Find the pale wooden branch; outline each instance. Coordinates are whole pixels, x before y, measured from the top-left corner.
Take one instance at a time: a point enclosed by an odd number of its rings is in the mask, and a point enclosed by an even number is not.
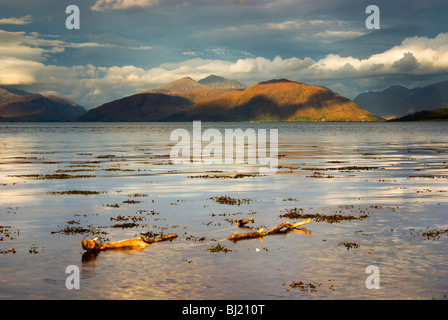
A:
[[[262,228],[256,231],[247,233],[239,234],[236,232],[232,235],[225,239],[235,241],[244,239],[255,238],[264,237],[264,236],[273,234],[281,232],[282,229],[286,228],[286,230],[291,230],[309,223],[311,222],[311,219],[307,219],[305,220],[291,224],[290,223],[285,221],[281,224],[271,229],[266,231]]]
[[[88,251],[125,248],[142,248],[146,247],[155,242],[171,240],[178,236],[174,234],[169,234],[169,235],[158,237],[160,238],[146,238],[141,236],[137,238],[133,239],[129,239],[113,242],[106,243],[98,242],[98,237],[90,240],[84,239],[82,241],[82,248]]]

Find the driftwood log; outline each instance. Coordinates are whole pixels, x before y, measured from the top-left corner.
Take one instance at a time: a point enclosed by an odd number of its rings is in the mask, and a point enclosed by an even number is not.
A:
[[[291,230],[309,223],[311,222],[311,218],[295,223],[291,224],[291,223],[285,221],[281,224],[276,227],[266,231],[262,228],[256,231],[252,232],[239,234],[236,232],[225,240],[229,240],[236,241],[238,240],[254,238],[258,238],[277,233],[282,232],[283,229],[286,229],[286,231]]]
[[[156,238],[146,238],[140,235],[138,238],[122,240],[120,241],[105,243],[100,242],[102,241],[97,241],[98,237],[94,238],[90,240],[84,239],[82,241],[82,249],[89,251],[94,251],[110,249],[129,248],[142,248],[146,247],[155,242],[171,240],[178,236],[174,234],[170,234]]]

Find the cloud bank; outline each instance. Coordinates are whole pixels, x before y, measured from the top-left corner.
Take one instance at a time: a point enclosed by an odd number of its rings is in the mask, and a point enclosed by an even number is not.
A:
[[[82,43],[69,43],[54,38],[48,39],[36,33],[28,34],[24,32],[11,32],[0,30],[0,85],[15,85],[36,92],[56,91],[60,95],[71,99],[88,108],[95,107],[111,100],[157,87],[186,76],[198,80],[212,74],[238,80],[250,85],[256,82],[277,78],[286,78],[312,84],[320,84],[349,97],[363,90],[363,86],[381,79],[383,85],[387,79],[394,79],[399,76],[417,77],[431,75],[442,75],[448,73],[448,33],[440,33],[433,38],[423,37],[412,37],[404,39],[400,44],[389,49],[369,56],[363,59],[335,54],[329,54],[319,59],[277,56],[271,59],[263,57],[247,57],[231,61],[216,59],[205,59],[191,54],[192,58],[174,63],[164,63],[152,68],[147,69],[132,65],[105,67],[92,65],[66,66],[53,65],[48,62],[51,56],[71,48],[97,47],[107,45],[94,42]]]

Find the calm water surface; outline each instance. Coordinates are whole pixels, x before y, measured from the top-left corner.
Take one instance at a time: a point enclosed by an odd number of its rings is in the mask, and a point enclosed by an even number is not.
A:
[[[276,175],[258,175],[259,167],[245,164],[222,165],[172,164],[168,155],[175,142],[170,141],[170,133],[177,128],[192,129],[192,123],[1,123],[0,132],[0,299],[341,299],[446,299],[448,294],[448,238],[447,233],[448,183],[448,123],[202,123],[202,129],[215,128],[223,131],[227,128],[279,129],[279,168]],[[300,220],[279,216],[295,208],[300,214],[339,215],[358,218],[334,223],[315,220],[297,231],[234,243],[224,239],[234,233],[247,231],[236,226],[236,219],[255,218],[249,226],[271,228],[286,220],[293,222]],[[137,236],[147,231],[178,234],[178,238],[171,242],[156,243],[144,249],[108,251],[88,256],[81,247],[81,239],[99,236],[106,241],[115,241]],[[68,290],[65,286],[67,265],[77,265],[81,271],[80,290]],[[367,268],[371,264],[380,269],[380,289],[366,289]],[[221,204],[210,198],[222,196],[249,200],[239,205]],[[225,252],[208,252],[209,247],[219,245],[232,251]],[[99,192],[91,195],[59,193],[74,190]],[[86,232],[64,233],[64,228],[82,228]],[[303,281],[303,290],[290,284]],[[355,243],[355,247],[347,247],[342,243]]]

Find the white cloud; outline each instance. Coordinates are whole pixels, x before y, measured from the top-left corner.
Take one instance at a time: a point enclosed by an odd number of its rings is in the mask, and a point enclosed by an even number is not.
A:
[[[32,23],[32,16],[30,15],[29,15],[19,18],[12,17],[8,18],[1,18],[0,20],[0,24],[7,24],[20,25],[24,25]]]
[[[60,52],[61,50],[62,41],[58,40],[46,40],[33,34],[28,36],[25,32],[8,32],[0,29],[0,57],[13,57],[19,59],[27,59],[40,61],[45,59],[44,56],[47,53],[51,53]]]
[[[374,55],[368,59],[373,63],[382,63],[391,66],[397,61],[404,58],[409,53],[414,56],[419,66],[411,71],[414,74],[424,74],[444,71],[446,72],[448,68],[448,33],[441,33],[434,38],[420,37],[405,38],[399,46],[396,46],[382,53]]]
[[[317,33],[315,36],[317,37],[324,38],[353,38],[361,36],[365,34],[365,32],[357,31],[343,31],[325,30],[327,31]]]
[[[118,10],[122,10],[131,8],[136,7],[147,8],[152,6],[158,4],[159,0],[97,0],[91,9],[95,11],[104,11],[110,9]]]
[[[225,37],[231,36],[236,37],[271,36],[288,39],[295,39],[298,41],[321,41],[355,38],[366,34],[365,29],[358,24],[354,24],[350,22],[338,20],[325,20],[317,19],[311,20],[296,19],[289,20],[248,24],[241,24],[225,27],[221,27],[201,30],[200,34],[204,36]]]
[[[276,32],[283,32],[288,31],[292,32],[303,31],[308,31],[312,29],[320,28],[325,29],[323,28],[339,27],[345,25],[345,23],[340,21],[326,20],[286,20],[279,22],[271,22],[252,24],[243,24],[235,26],[221,28],[217,28],[208,30],[204,30],[203,33],[211,33],[217,35],[223,35],[232,34],[245,35],[257,33]]]
[[[335,24],[331,21],[317,20],[289,20],[285,21],[276,23],[266,23],[259,25],[252,25],[252,27],[275,30],[297,30],[305,28],[314,27],[322,25],[330,25]]]
[[[194,51],[193,50],[189,51],[185,51],[181,53],[184,55],[191,56],[197,56],[202,55],[202,53],[198,51]]]
[[[115,47],[114,45],[106,44],[102,44],[94,42],[76,43],[68,43],[53,37],[47,40],[44,36],[34,32],[30,34],[23,32],[11,32],[0,30],[0,56],[4,57],[8,56],[17,58],[37,60],[38,61],[46,60],[49,55],[53,53],[63,52],[67,48],[101,47]]]
[[[47,59],[51,54],[63,52],[67,48],[80,48],[93,47],[116,48],[123,48],[135,50],[151,50],[151,47],[147,46],[135,47],[120,47],[112,44],[92,42],[84,42],[78,43],[70,42],[66,42],[51,36],[44,36],[34,32],[30,34],[23,32],[11,32],[0,30],[0,57],[13,57],[19,59],[29,59],[35,61],[42,61]]]

